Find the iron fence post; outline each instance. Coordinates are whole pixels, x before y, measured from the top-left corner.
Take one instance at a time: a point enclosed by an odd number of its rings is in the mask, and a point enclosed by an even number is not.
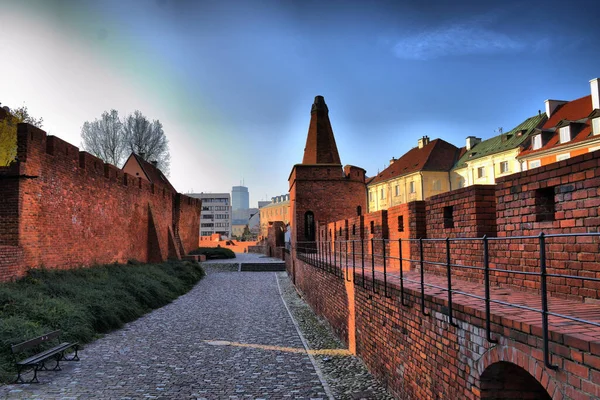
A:
[[[371,251],[372,271],[372,290],[375,294],[376,293],[375,274],[375,254],[374,245],[374,238],[371,238]]]
[[[447,270],[448,292],[448,309],[449,323],[454,326],[458,326],[453,322],[453,313],[452,292],[451,269],[450,243],[449,237],[445,239],[446,244],[446,264]]]
[[[384,281],[384,296],[388,298],[387,283],[387,278],[386,259],[385,240],[386,239],[382,239],[382,246],[383,266],[383,271],[384,277],[383,275]]]
[[[407,304],[405,304],[404,296],[403,275],[403,264],[402,243],[402,239],[398,239],[399,245],[399,265],[400,287],[400,291],[401,303],[403,306],[407,306]]]
[[[334,273],[337,277],[338,276],[337,269],[336,249],[336,242],[333,238],[332,240],[333,252],[333,261]]]
[[[355,242],[356,241],[352,240],[352,271],[353,269],[352,278],[354,284],[355,282]]]
[[[362,268],[362,285],[364,289],[365,287],[365,268],[364,249],[364,240],[365,239],[361,238],[361,250]]]
[[[559,368],[557,366],[552,364],[550,358],[549,344],[548,311],[547,286],[546,256],[545,245],[545,236],[543,232],[539,234],[540,257],[540,272],[542,304],[542,317],[543,331],[544,353],[544,359],[546,367],[555,370]]]
[[[423,245],[423,239],[419,237],[420,251],[420,277],[421,299],[421,310],[423,315],[427,316],[430,314],[425,311],[424,285],[424,266]]]
[[[349,275],[349,270],[348,251],[348,242],[346,239],[345,244],[345,256],[346,254],[345,261],[345,271],[346,281],[350,282]]]
[[[491,337],[491,322],[490,299],[490,293],[489,270],[489,259],[488,240],[487,235],[483,235],[484,257],[484,270],[485,292],[485,301],[486,323],[486,332],[487,340],[492,343],[497,343],[497,340]]]

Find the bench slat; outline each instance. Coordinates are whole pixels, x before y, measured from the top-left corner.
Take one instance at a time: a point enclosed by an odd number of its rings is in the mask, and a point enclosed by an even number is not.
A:
[[[11,347],[12,352],[15,353],[23,351],[36,346],[42,343],[58,338],[61,334],[61,330],[57,330],[47,334],[37,337],[36,338],[19,343],[12,346]]]
[[[65,342],[53,348],[47,350],[43,352],[39,353],[21,361],[17,362],[18,365],[31,365],[36,364],[67,349],[73,347],[79,343],[71,343]]]

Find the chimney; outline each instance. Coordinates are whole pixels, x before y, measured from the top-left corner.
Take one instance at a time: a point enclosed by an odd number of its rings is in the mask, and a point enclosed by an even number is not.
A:
[[[481,138],[478,138],[474,136],[468,136],[466,139],[466,150],[468,151],[472,149],[475,145],[481,142]]]
[[[592,104],[592,109],[600,109],[600,78],[595,78],[590,81],[591,92]]]
[[[429,144],[429,140],[430,141],[428,136],[423,136],[422,138],[418,140],[418,146],[420,149]]]
[[[549,100],[545,100],[545,105],[547,117],[550,118],[551,116],[558,106],[562,105],[567,103],[567,101],[559,100],[553,100],[547,99]]]
[[[396,160],[393,156],[391,160],[390,161],[390,165],[389,163],[390,167]]]

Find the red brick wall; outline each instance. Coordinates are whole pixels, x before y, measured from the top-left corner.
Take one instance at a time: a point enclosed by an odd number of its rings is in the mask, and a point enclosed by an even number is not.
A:
[[[455,301],[454,319],[458,326],[451,326],[448,321],[445,294],[425,295],[426,316],[420,311],[420,291],[405,287],[405,296],[408,306],[400,306],[398,286],[388,282],[388,297],[384,297],[383,282],[376,280],[377,293],[370,290],[372,281],[368,281],[365,289],[359,284],[354,286],[355,306],[356,351],[372,373],[387,385],[388,389],[400,399],[479,399],[490,393],[481,390],[491,387],[489,378],[482,383],[480,379],[485,372],[507,369],[512,375],[504,378],[505,382],[520,393],[536,392],[527,379],[520,387],[521,378],[531,375],[554,399],[573,398],[591,399],[600,392],[600,348],[566,335],[551,335],[550,347],[553,363],[559,366],[559,371],[548,370],[544,365],[540,327],[515,322],[492,313],[492,334],[499,344],[493,345],[486,340],[485,325],[481,308]],[[348,295],[342,278],[323,271],[297,259],[288,259],[287,265],[293,276],[297,288],[316,313],[326,319],[344,342],[348,336]],[[513,375],[518,370],[521,376]]]
[[[114,166],[106,165],[99,159],[55,137],[46,137],[45,132],[26,124],[20,124],[18,130],[18,142],[19,172],[10,176],[0,176],[0,199],[18,197],[18,225],[11,224],[10,232],[1,231],[0,243],[17,245],[21,252],[15,267],[14,256],[12,261],[0,265],[0,270],[14,272],[3,274],[5,279],[22,275],[27,267],[67,268],[98,263],[124,262],[130,259],[145,261],[165,260],[169,254],[169,229],[174,227],[173,205],[176,194],[162,186],[152,185],[139,178],[124,174]],[[181,195],[183,203],[179,214],[182,241],[192,249],[191,243],[198,243],[200,203],[197,199],[191,199]],[[2,200],[0,208],[0,218],[14,218],[14,202]],[[18,244],[13,240],[17,234]],[[8,210],[4,210],[5,204],[9,205]]]
[[[291,221],[290,221],[292,241],[303,241],[305,237],[304,226],[304,216],[307,211],[313,211],[316,223],[326,223],[357,215],[357,207],[361,207],[363,213],[366,209],[366,188],[364,178],[364,169],[348,166],[343,169],[339,166],[333,165],[295,165],[289,179],[290,187]]]

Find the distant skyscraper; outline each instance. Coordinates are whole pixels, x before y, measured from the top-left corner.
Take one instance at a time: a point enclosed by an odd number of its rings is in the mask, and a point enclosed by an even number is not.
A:
[[[243,186],[232,186],[232,210],[244,210],[249,208],[249,195],[248,188]]]

